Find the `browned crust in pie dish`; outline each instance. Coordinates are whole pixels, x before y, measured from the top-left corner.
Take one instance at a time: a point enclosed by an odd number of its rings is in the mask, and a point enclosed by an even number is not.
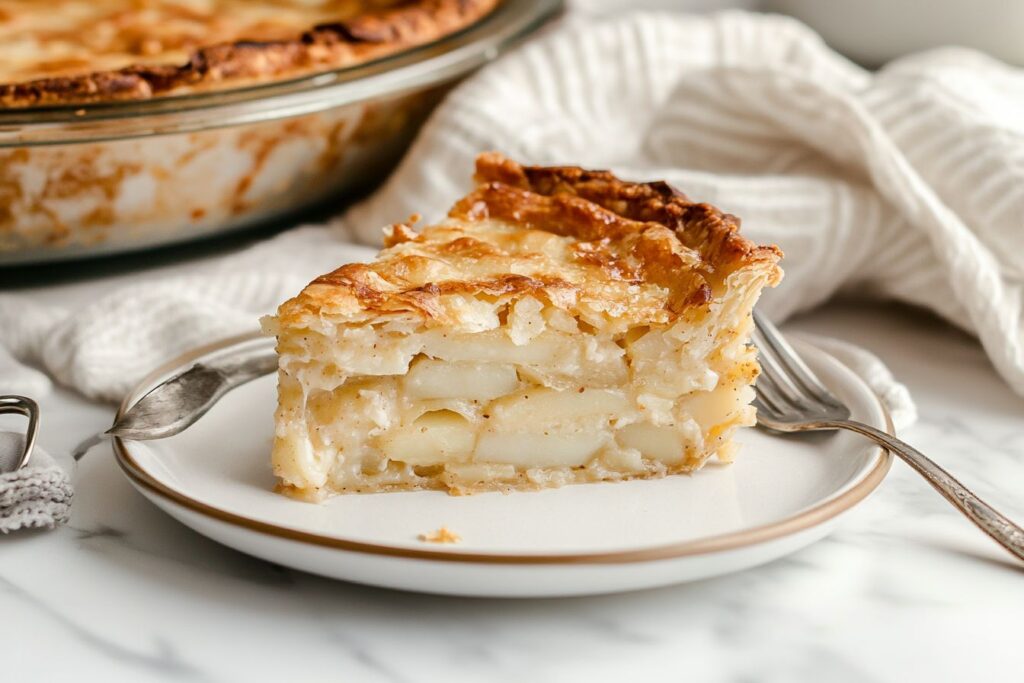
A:
[[[624,317],[669,322],[688,312],[705,311],[730,274],[750,266],[767,272],[767,282],[774,286],[781,278],[781,250],[773,245],[759,246],[739,234],[740,220],[706,203],[695,203],[664,182],[637,183],[621,180],[611,173],[566,166],[554,167],[524,166],[495,152],[483,153],[476,159],[476,189],[455,204],[448,217],[471,224],[493,220],[528,231],[541,231],[572,239],[572,261],[594,274],[584,281],[609,283],[609,287],[593,295],[623,305]],[[549,299],[586,296],[578,284],[559,271],[532,277],[508,273],[474,279],[421,282],[430,256],[469,264],[503,258],[501,248],[469,235],[441,245],[401,224],[392,226],[384,239],[387,248],[411,241],[420,253],[394,254],[370,264],[348,264],[313,281],[299,296],[283,304],[278,315],[289,324],[328,309],[341,315],[378,314],[412,314],[445,325],[444,295],[461,294],[496,296],[528,294]],[[661,293],[636,292],[652,285]]]
[[[358,64],[435,40],[469,26],[493,10],[501,0],[411,0],[392,9],[368,12],[347,20],[315,26],[292,39],[269,41],[239,41],[209,45],[195,50],[183,65],[138,65],[112,70],[0,84],[0,107],[14,108],[146,99],[164,95],[232,88],[256,82],[285,79]]]

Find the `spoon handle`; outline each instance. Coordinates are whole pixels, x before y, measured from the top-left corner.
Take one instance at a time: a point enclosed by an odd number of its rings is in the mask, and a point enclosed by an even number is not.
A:
[[[221,396],[236,387],[277,370],[278,360],[274,350],[263,345],[252,345],[248,348],[242,347],[228,358],[216,358],[196,363],[183,372],[168,379],[158,385],[117,418],[106,434],[136,440],[159,439],[179,433],[195,422],[211,408]]]

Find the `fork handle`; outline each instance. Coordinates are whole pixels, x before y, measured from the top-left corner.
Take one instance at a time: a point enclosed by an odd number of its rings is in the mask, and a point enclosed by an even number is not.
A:
[[[940,493],[978,527],[1019,559],[1024,560],[1024,530],[983,501],[948,472],[922,453],[896,437],[860,422],[844,420],[831,422],[830,426],[850,430],[868,437],[896,454],[920,474]]]

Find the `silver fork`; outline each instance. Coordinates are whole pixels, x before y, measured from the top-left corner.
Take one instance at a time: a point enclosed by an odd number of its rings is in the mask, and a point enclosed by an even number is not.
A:
[[[954,506],[983,531],[1020,559],[1024,561],[1024,530],[987,504],[946,471],[924,455],[901,440],[866,424],[852,420],[850,410],[828,390],[800,358],[773,324],[755,311],[754,343],[758,347],[762,373],[757,381],[755,403],[759,426],[779,432],[795,432],[846,429],[866,436],[897,455],[921,475]]]

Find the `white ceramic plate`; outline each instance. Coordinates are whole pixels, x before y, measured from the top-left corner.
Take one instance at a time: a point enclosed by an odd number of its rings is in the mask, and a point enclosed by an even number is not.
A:
[[[882,480],[892,461],[888,453],[848,432],[784,438],[749,428],[739,436],[743,446],[732,466],[709,465],[694,475],[655,480],[572,486],[556,490],[454,497],[436,491],[338,496],[321,504],[299,502],[274,493],[269,458],[276,378],[268,376],[231,392],[194,426],[174,437],[148,442],[114,441],[118,461],[134,485],[155,504],[194,530],[232,548],[285,566],[358,583],[432,593],[480,596],[561,596],[605,593],[668,585],[753,567],[797,550],[827,535],[839,515],[866,497]],[[882,429],[891,429],[885,410],[870,389],[848,369],[822,351],[797,340],[797,348],[826,384],[850,406],[856,418]],[[224,347],[210,347],[164,368],[139,386],[125,404],[130,405],[164,377],[211,353],[225,354]],[[429,544],[417,538],[444,525],[463,539],[456,545]]]

